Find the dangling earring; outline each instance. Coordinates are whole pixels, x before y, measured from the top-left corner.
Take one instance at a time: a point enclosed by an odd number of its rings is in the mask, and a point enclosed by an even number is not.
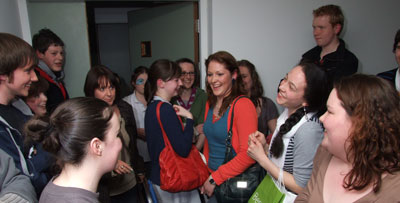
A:
[[[307,121],[309,121],[309,119],[307,115],[306,108],[307,107],[303,106],[304,115]]]

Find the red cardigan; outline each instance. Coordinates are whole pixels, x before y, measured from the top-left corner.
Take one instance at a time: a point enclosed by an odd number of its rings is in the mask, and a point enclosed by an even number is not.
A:
[[[234,149],[237,154],[232,160],[227,163],[220,166],[217,170],[212,172],[212,176],[218,186],[226,180],[230,178],[234,177],[243,172],[250,166],[256,162],[253,159],[247,155],[248,143],[248,139],[249,135],[257,130],[258,122],[256,110],[254,105],[249,98],[240,98],[236,103],[234,109],[235,110],[234,115],[233,123],[232,132],[233,133],[231,142]],[[208,163],[209,156],[209,150],[207,138],[206,137],[204,147],[204,154]],[[232,115],[231,108],[229,112],[227,123],[227,129],[229,132],[231,116]],[[209,104],[207,101],[205,112],[205,121],[206,119],[209,108]]]

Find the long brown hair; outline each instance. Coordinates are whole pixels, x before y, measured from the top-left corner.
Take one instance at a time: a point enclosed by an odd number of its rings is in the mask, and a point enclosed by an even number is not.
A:
[[[236,59],[229,53],[225,51],[219,51],[209,56],[205,63],[206,67],[206,71],[208,71],[209,62],[214,61],[224,65],[225,68],[233,75],[236,71],[237,73],[237,79],[233,81],[231,92],[228,96],[223,99],[222,104],[218,113],[220,115],[221,115],[227,110],[228,106],[232,103],[235,98],[239,96],[244,94],[244,91],[242,90],[243,84],[240,74]],[[209,83],[207,81],[206,83],[206,87],[208,98],[209,106],[211,107],[215,107],[217,100],[217,98],[213,93]]]
[[[378,192],[382,183],[381,176],[385,173],[391,174],[400,170],[400,135],[400,99],[396,90],[386,80],[373,76],[357,74],[349,77],[346,77],[334,84],[338,97],[341,101],[343,107],[351,118],[352,124],[351,131],[347,140],[349,147],[346,149],[347,159],[352,161],[352,169],[346,176],[343,184],[346,189],[353,190],[361,190],[372,183],[374,192]]]

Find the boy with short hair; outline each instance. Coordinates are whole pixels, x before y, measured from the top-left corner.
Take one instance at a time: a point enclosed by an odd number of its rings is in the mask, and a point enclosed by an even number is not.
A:
[[[31,153],[27,152],[30,146],[24,146],[23,125],[30,118],[11,105],[12,100],[19,96],[27,96],[31,83],[38,80],[33,68],[37,63],[37,59],[34,51],[30,45],[21,39],[13,35],[5,33],[0,33],[0,148],[13,158],[16,166],[21,172],[30,177],[31,181],[35,188],[38,195],[47,183],[49,178],[45,172],[52,162],[50,155],[38,146],[35,153]]]
[[[49,84],[49,87],[45,94],[48,98],[47,105],[47,112],[51,113],[58,105],[69,98],[68,93],[65,87],[63,80],[64,76],[63,67],[65,59],[64,56],[64,42],[53,32],[49,29],[41,29],[38,33],[33,36],[32,43],[34,49],[39,59],[39,63],[35,70],[36,70],[38,74],[47,80]]]
[[[341,39],[339,37],[344,25],[344,16],[340,7],[336,5],[325,5],[313,11],[313,33],[317,46],[303,54],[302,61],[312,62],[317,64],[327,71],[328,77],[331,84],[336,80],[342,77],[356,73],[358,68],[358,59],[354,54],[345,48],[345,42]]]

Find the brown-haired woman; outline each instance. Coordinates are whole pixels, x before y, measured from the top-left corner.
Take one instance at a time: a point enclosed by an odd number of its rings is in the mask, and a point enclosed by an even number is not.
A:
[[[400,99],[398,93],[388,82],[374,76],[357,74],[343,79],[335,84],[327,103],[327,112],[319,119],[323,122],[325,129],[325,136],[314,160],[314,167],[312,177],[303,192],[297,197],[296,202],[397,202],[400,198],[399,190],[400,186],[400,150],[399,146],[400,140]]]
[[[205,106],[207,99],[207,95],[204,90],[199,88],[200,80],[200,72],[198,68],[192,60],[188,58],[181,58],[175,62],[180,66],[182,73],[180,78],[182,82],[182,86],[180,88],[177,96],[172,99],[172,103],[177,104],[183,107],[191,112],[193,116],[195,129],[195,135],[194,139],[196,147],[200,150],[202,150],[204,143],[205,136],[203,131],[204,117]]]
[[[107,184],[110,195],[111,202],[119,202],[136,201],[137,195],[136,178],[143,181],[145,172],[143,159],[138,153],[136,141],[137,137],[136,123],[132,108],[128,103],[119,98],[119,83],[113,72],[103,65],[96,65],[88,72],[85,83],[84,90],[86,96],[101,99],[113,107],[121,122],[121,126],[120,135],[123,146],[121,152],[118,157],[118,161]]]
[[[242,88],[242,81],[236,60],[230,53],[223,51],[219,51],[209,56],[205,63],[206,67],[207,81],[206,85],[208,97],[205,113],[205,120],[203,128],[206,138],[204,146],[204,154],[207,160],[207,165],[212,172],[209,178],[200,190],[209,196],[213,195],[216,185],[220,185],[230,178],[234,177],[242,173],[253,164],[256,163],[246,153],[248,146],[248,138],[249,134],[257,130],[257,115],[255,107],[250,99],[246,98],[241,98],[237,100],[234,109],[234,114],[231,143],[236,154],[233,159],[224,164],[226,145],[226,140],[230,126],[230,121],[232,114],[232,104],[240,95],[244,95]]]
[[[276,106],[273,101],[269,98],[263,96],[264,92],[259,76],[254,65],[250,61],[246,60],[238,61],[238,64],[243,82],[245,91],[247,95],[252,101],[256,107],[258,118],[258,130],[264,134],[267,135],[274,132],[276,127],[277,119],[279,115]]]
[[[119,120],[113,109],[103,101],[93,98],[80,97],[71,99],[64,102],[57,107],[50,116],[35,117],[28,122],[25,127],[26,136],[32,137],[36,141],[42,142],[44,149],[52,153],[57,159],[57,163],[62,171],[49,182],[41,194],[40,199],[40,203],[65,202],[98,202],[98,194],[96,194],[98,183],[103,174],[112,170],[115,166],[121,147],[121,141],[118,135],[120,128]]]

